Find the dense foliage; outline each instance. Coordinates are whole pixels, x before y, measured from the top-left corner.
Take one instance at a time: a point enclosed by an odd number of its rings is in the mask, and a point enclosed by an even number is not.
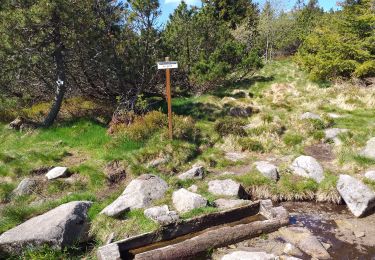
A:
[[[298,61],[309,71],[312,79],[334,79],[338,77],[346,77],[344,78],[357,77],[362,78],[375,76],[375,6],[374,1],[368,0],[360,0],[356,1],[346,1],[343,5],[343,10],[339,12],[327,14],[323,17],[322,21],[306,39],[299,51],[298,56]]]

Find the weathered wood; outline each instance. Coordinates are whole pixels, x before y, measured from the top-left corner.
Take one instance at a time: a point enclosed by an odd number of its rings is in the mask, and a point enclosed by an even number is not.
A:
[[[253,216],[259,213],[260,203],[258,201],[247,205],[240,207],[210,214],[190,219],[181,222],[174,225],[166,226],[160,230],[143,234],[109,244],[99,248],[97,254],[98,258],[102,260],[121,258],[130,250],[143,247],[155,243],[162,241],[169,240],[188,234],[198,232],[208,228],[225,224],[237,221],[247,217]]]
[[[267,233],[275,231],[281,227],[287,225],[289,221],[287,218],[276,218],[271,220],[259,221],[253,222],[253,223],[237,225],[232,227],[227,227],[227,226],[205,232],[194,237],[186,240],[179,243],[141,253],[136,255],[134,259],[139,260],[161,260],[184,259],[191,259],[195,256],[210,249],[226,246],[232,244],[257,236],[262,233]]]

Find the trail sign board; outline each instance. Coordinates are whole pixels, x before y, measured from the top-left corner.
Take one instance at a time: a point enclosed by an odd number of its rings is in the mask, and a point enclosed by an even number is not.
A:
[[[157,62],[158,69],[174,69],[178,68],[178,64],[177,61],[165,61],[163,62]]]
[[[177,61],[169,61],[169,57],[166,57],[164,62],[157,62],[158,69],[162,69],[166,70],[166,97],[168,105],[168,118],[169,134],[169,138],[171,139],[173,138],[172,121],[172,112],[171,97],[171,93],[170,74],[170,69],[174,69],[178,68],[178,64]]]

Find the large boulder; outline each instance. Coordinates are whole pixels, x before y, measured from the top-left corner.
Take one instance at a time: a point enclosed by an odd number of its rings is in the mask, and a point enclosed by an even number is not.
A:
[[[149,218],[153,220],[163,226],[171,224],[176,222],[180,219],[179,218],[178,214],[174,211],[169,211],[169,209],[167,205],[163,205],[161,206],[157,206],[149,208],[144,211],[144,215]]]
[[[48,172],[45,176],[46,176],[48,180],[51,180],[59,178],[67,177],[69,173],[67,167],[55,167],[49,171]]]
[[[375,206],[375,192],[372,190],[362,182],[351,176],[347,175],[340,175],[339,179],[337,183],[337,189],[343,199],[347,205],[350,211],[357,217],[361,217],[367,212]]]
[[[59,206],[39,216],[30,219],[16,227],[5,232],[0,237],[0,251],[8,253],[19,252],[29,246],[38,246],[46,244],[58,249],[68,246],[75,245],[76,243],[85,242],[88,240],[88,234],[89,226],[87,212],[91,205],[91,202],[85,201],[74,201]]]
[[[180,180],[193,179],[203,179],[204,175],[204,167],[202,166],[193,166],[191,169],[185,172],[178,175],[178,177]]]
[[[108,216],[116,216],[128,210],[133,209],[144,208],[150,206],[153,201],[159,199],[163,198],[164,195],[168,188],[168,184],[163,180],[157,176],[149,174],[144,174],[136,179],[132,180],[121,195],[112,203],[102,210],[101,214],[104,214]]]
[[[233,252],[225,255],[220,259],[223,260],[275,260],[279,259],[277,256],[263,252],[259,252],[241,251],[235,251]]]
[[[264,176],[270,179],[277,181],[279,177],[278,168],[274,165],[266,161],[259,161],[254,163],[256,170]]]
[[[324,172],[322,167],[316,159],[310,156],[300,156],[295,159],[290,167],[290,168],[294,174],[304,177],[311,178],[318,182],[319,184],[324,178]]]
[[[13,192],[13,194],[16,196],[29,195],[34,191],[38,184],[38,182],[34,179],[28,178],[26,178],[22,180],[17,187]]]
[[[279,229],[280,234],[285,240],[294,245],[307,254],[314,258],[319,259],[330,259],[330,255],[324,247],[314,235],[307,229],[303,227],[286,227]]]
[[[183,188],[173,192],[172,196],[173,204],[177,211],[182,213],[187,212],[196,208],[198,208],[205,207],[207,204],[207,200],[200,195],[189,191]]]
[[[360,153],[361,156],[368,158],[373,159],[375,160],[375,137],[373,137],[367,141],[366,146]]]
[[[208,191],[213,194],[215,195],[234,196],[244,197],[244,190],[242,186],[238,183],[230,179],[227,179],[223,180],[213,180],[208,182]]]

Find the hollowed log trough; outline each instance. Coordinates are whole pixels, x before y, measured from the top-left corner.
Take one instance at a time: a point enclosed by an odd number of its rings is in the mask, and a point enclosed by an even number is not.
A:
[[[289,224],[289,215],[285,208],[281,207],[273,207],[271,200],[262,200],[237,208],[210,214],[186,220],[183,220],[178,223],[163,227],[159,230],[143,234],[122,240],[100,247],[97,252],[99,260],[130,259],[164,260],[175,259],[195,259],[209,250],[229,245],[267,233],[275,231],[281,227]]]

